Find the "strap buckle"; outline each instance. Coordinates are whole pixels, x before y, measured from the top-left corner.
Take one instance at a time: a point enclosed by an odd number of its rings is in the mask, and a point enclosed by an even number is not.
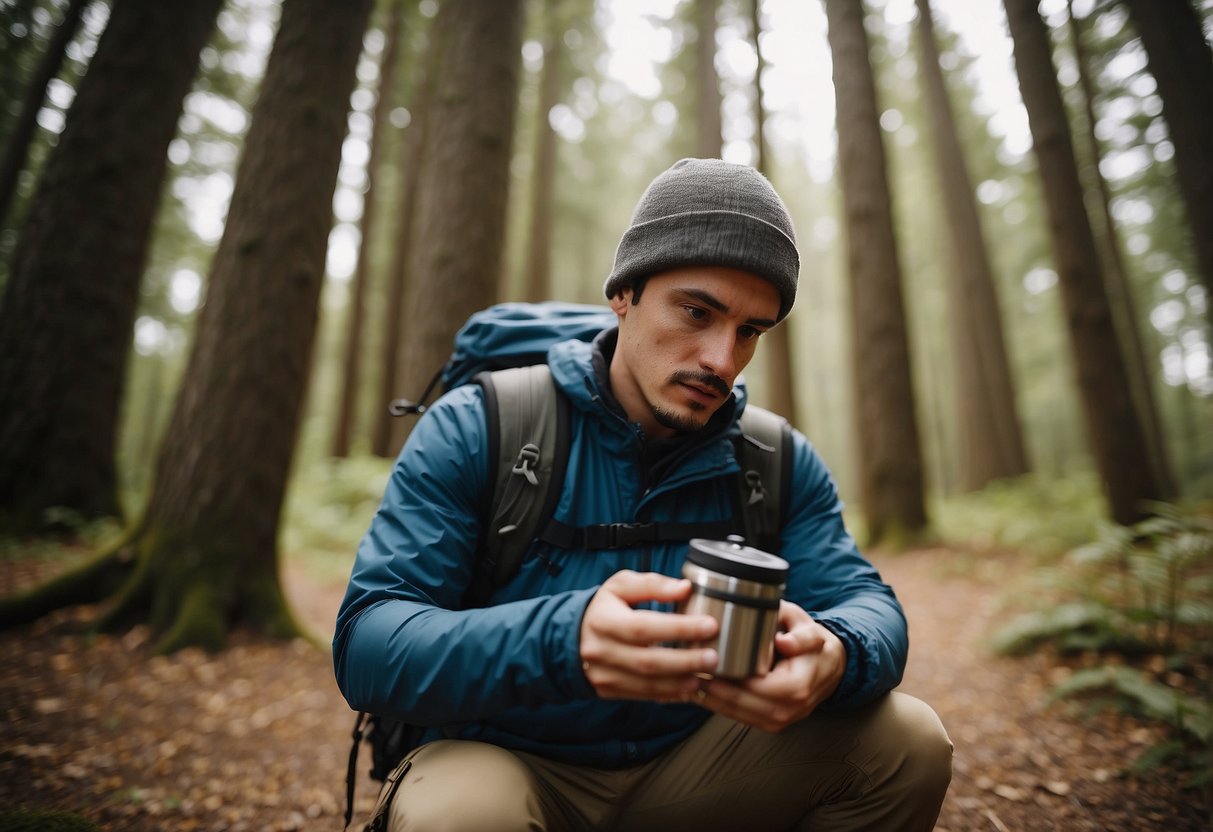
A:
[[[745,473],[745,481],[750,490],[747,505],[751,506],[765,499],[767,492],[761,480],[761,475],[756,471],[750,470]]]
[[[626,548],[656,539],[655,524],[630,522],[605,524],[584,529],[586,547],[593,549],[613,549]]]
[[[512,469],[512,474],[524,476],[531,485],[538,486],[538,480],[534,470],[540,459],[540,453],[538,447],[532,443],[528,443],[520,449],[516,462]]]

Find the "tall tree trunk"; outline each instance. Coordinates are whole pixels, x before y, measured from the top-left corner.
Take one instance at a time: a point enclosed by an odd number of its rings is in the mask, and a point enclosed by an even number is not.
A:
[[[796,406],[791,337],[791,320],[786,318],[783,323],[769,331],[764,337],[764,353],[767,365],[767,388],[766,402],[769,408],[785,417],[794,425],[803,429]],[[754,141],[756,156],[756,169],[769,178],[768,150],[765,138],[766,114],[762,98],[762,79],[765,67],[765,57],[761,48],[761,0],[750,0],[750,16],[752,43],[757,59],[754,87],[754,116],[755,122]]]
[[[59,73],[68,46],[75,36],[83,11],[90,0],[71,0],[50,40],[27,86],[16,121],[5,145],[3,157],[0,161],[0,222],[6,217],[14,196],[18,179],[27,159],[30,145],[36,132],[38,113],[45,98],[48,85]]]
[[[1189,0],[1124,0],[1147,53],[1149,71],[1155,78],[1174,149],[1179,191],[1186,205],[1198,265],[1208,297],[1213,299],[1213,57],[1199,18]],[[1207,311],[1213,322],[1213,303],[1209,303]]]
[[[720,158],[722,154],[722,123],[721,108],[722,100],[719,83],[719,77],[715,66],[718,0],[695,0],[696,26],[697,30],[696,73],[697,118],[696,123],[696,156],[703,158]]]
[[[857,453],[861,499],[867,522],[870,542],[900,546],[927,527],[919,432],[911,376],[908,337],[878,109],[862,0],[825,0],[837,110],[838,160],[849,255],[851,329],[858,444]]]
[[[422,61],[423,71],[415,86],[414,105],[411,109],[412,117],[405,134],[401,159],[401,198],[397,216],[397,228],[382,315],[383,344],[371,445],[372,454],[385,458],[394,456],[399,450],[405,430],[399,419],[394,419],[388,408],[389,402],[400,395],[419,396],[423,388],[401,388],[400,356],[404,319],[405,294],[409,276],[408,264],[415,229],[418,183],[427,137],[426,125],[431,119],[434,84],[439,69],[438,62],[442,52],[435,40],[442,34],[431,25]]]
[[[42,7],[41,0],[11,0],[6,4],[0,2],[0,101],[13,102],[20,100],[29,83],[26,69],[29,63],[26,55],[39,43],[35,31],[38,27],[33,18],[34,9]],[[12,132],[17,114],[7,107],[0,107],[0,136],[5,136]]]
[[[145,255],[165,171],[166,154],[202,48],[214,24],[222,0],[186,0],[168,5],[157,0],[115,0],[105,31],[68,114],[65,127],[31,201],[0,311],[0,512],[11,529],[36,529],[48,507],[65,507],[86,516],[119,515],[115,463],[116,430]]]
[[[974,193],[939,60],[939,52],[928,0],[916,0],[918,9],[917,31],[920,49],[920,69],[933,132],[936,166],[945,208],[945,221],[952,249],[949,312],[951,327],[960,487],[965,491],[975,491],[994,480],[1022,475],[1029,469],[1016,407],[1014,385],[1003,332],[1002,317]]]
[[[1114,521],[1126,525],[1147,515],[1143,501],[1160,499],[1163,495],[1149,462],[1148,445],[1130,393],[1130,382],[1113,322],[1091,226],[1086,211],[1067,118],[1052,60],[1047,30],[1034,0],[1004,0],[1012,39],[1016,67],[1042,181],[1052,247],[1057,266],[1075,366],[1091,447]]]
[[[111,627],[143,619],[158,636],[157,648],[166,652],[189,645],[219,648],[230,629],[243,626],[274,638],[298,634],[278,578],[277,529],[309,371],[332,212],[331,205],[358,55],[372,0],[284,0],[278,31],[251,120],[225,230],[216,255],[184,382],[159,455],[155,483],[144,520],[109,563],[127,566],[125,578],[100,626]],[[0,623],[13,620],[13,607],[36,609],[36,596],[0,606]],[[102,569],[97,561],[74,576],[91,571],[94,586]],[[63,579],[42,590],[62,598]]]
[[[360,223],[361,234],[356,265],[350,290],[349,316],[344,347],[342,382],[330,452],[333,457],[348,457],[355,418],[361,374],[367,286],[369,279],[376,214],[377,182],[383,143],[391,109],[398,57],[403,34],[405,13],[404,0],[392,0],[388,15],[384,49],[379,68],[379,84],[376,103],[373,112],[373,125],[366,168],[367,180]]]
[[[1177,493],[1177,485],[1167,448],[1155,391],[1155,373],[1150,369],[1159,363],[1147,357],[1117,225],[1111,209],[1112,197],[1108,184],[1101,171],[1102,152],[1096,132],[1095,92],[1088,68],[1087,54],[1083,42],[1082,25],[1074,14],[1072,0],[1067,0],[1068,20],[1080,88],[1084,102],[1085,132],[1089,153],[1089,181],[1096,191],[1100,208],[1100,237],[1107,267],[1107,287],[1115,324],[1125,351],[1134,400],[1150,451],[1150,463],[1164,495],[1174,497]]]
[[[531,301],[543,301],[551,298],[551,247],[558,137],[550,122],[550,112],[560,101],[564,52],[562,45],[559,0],[546,0],[544,8],[544,58],[539,87],[539,98],[536,116],[536,134],[533,158],[534,170],[530,218],[528,256],[525,270],[526,296]]]
[[[419,390],[450,355],[454,333],[471,313],[495,301],[504,243],[509,182],[509,167],[516,112],[523,16],[521,0],[447,0],[435,20],[435,45],[442,50],[430,115],[426,120],[425,161],[418,171],[418,210],[409,262],[410,280],[406,288],[406,326],[403,345],[405,390]]]

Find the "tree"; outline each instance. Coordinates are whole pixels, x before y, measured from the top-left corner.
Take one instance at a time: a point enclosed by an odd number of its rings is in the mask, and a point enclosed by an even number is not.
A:
[[[721,112],[722,100],[719,83],[719,76],[715,66],[718,0],[694,0],[697,38],[696,45],[696,155],[701,158],[719,158],[722,153],[722,125]]]
[[[277,528],[310,365],[336,178],[356,63],[372,0],[286,0],[252,120],[225,230],[217,251],[184,382],[158,460],[155,483],[145,515],[116,548],[98,554],[78,569],[0,607],[0,624],[26,620],[59,605],[100,600],[112,591],[112,603],[98,625],[108,629],[143,619],[158,636],[157,648],[165,652],[189,645],[220,648],[230,629],[243,626],[269,636],[288,637],[298,633],[278,580]]]
[[[1130,381],[1114,325],[1091,225],[1086,210],[1069,126],[1052,60],[1046,25],[1038,13],[1035,0],[1004,0],[1013,43],[1014,59],[1044,193],[1051,242],[1058,273],[1074,364],[1091,448],[1113,519],[1122,525],[1138,521],[1148,513],[1144,501],[1161,499],[1163,495],[1152,468],[1142,426],[1132,399]]]
[[[1095,191],[1099,208],[1101,248],[1105,256],[1107,288],[1119,339],[1125,350],[1128,371],[1132,384],[1132,393],[1150,450],[1150,460],[1163,493],[1170,497],[1178,493],[1167,449],[1154,388],[1154,375],[1150,369],[1152,362],[1147,357],[1118,229],[1112,210],[1112,193],[1100,168],[1103,156],[1096,129],[1095,90],[1088,67],[1087,52],[1083,42],[1083,26],[1074,13],[1072,0],[1067,0],[1069,32],[1081,95],[1089,159],[1088,172],[1089,187]]]
[[[376,182],[392,100],[398,55],[403,35],[405,12],[403,0],[391,0],[382,57],[379,68],[379,86],[373,114],[373,124],[367,163],[367,186],[364,192],[363,211],[359,222],[361,234],[356,264],[351,284],[349,304],[349,320],[346,328],[338,409],[330,450],[332,456],[340,458],[348,456],[356,409],[362,363],[367,286],[369,279],[372,241],[376,214]]]
[[[405,306],[407,326],[401,347],[404,371],[403,391],[421,390],[434,371],[449,357],[454,332],[471,313],[495,301],[503,250],[511,152],[516,110],[523,20],[520,0],[447,0],[435,18],[433,46],[441,50],[425,125],[424,162],[417,170],[417,209],[411,238]]]
[[[936,169],[943,198],[946,229],[951,246],[949,299],[957,438],[961,489],[976,491],[993,480],[1018,476],[1029,469],[1016,407],[1014,386],[1003,333],[1001,311],[974,192],[942,71],[929,0],[916,0],[918,11],[919,66],[933,133]]]
[[[417,204],[418,182],[427,136],[425,126],[430,118],[435,80],[438,69],[437,61],[441,52],[434,40],[439,34],[431,27],[420,63],[423,75],[414,86],[414,105],[411,109],[412,117],[404,138],[401,162],[401,195],[385,302],[382,309],[383,350],[377,386],[377,405],[371,440],[371,453],[381,457],[392,457],[399,449],[404,430],[388,410],[388,403],[401,393],[419,395],[423,389],[400,388],[400,346],[402,338],[405,296],[409,272],[408,262],[412,245]]]
[[[1145,47],[1149,69],[1155,79],[1174,147],[1178,189],[1186,205],[1197,261],[1208,297],[1213,299],[1213,57],[1200,20],[1189,0],[1123,0]],[[1213,321],[1213,302],[1206,307]]]
[[[6,216],[14,195],[20,173],[24,166],[37,126],[37,115],[45,97],[47,86],[59,73],[66,51],[78,28],[82,14],[89,0],[70,0],[27,86],[15,124],[4,146],[3,158],[0,158],[0,222]]]
[[[78,88],[63,131],[31,201],[0,311],[0,521],[13,531],[40,528],[45,510],[61,506],[87,516],[119,515],[114,448],[132,328],[150,231],[164,176],[167,149],[198,61],[198,54],[215,22],[222,0],[193,0],[169,5],[153,0],[116,0],[88,72]]]
[[[790,320],[785,320],[781,325],[769,331],[764,337],[764,352],[767,364],[767,404],[769,408],[787,418],[792,424],[803,427],[798,416],[794,392],[795,386],[793,370]],[[755,121],[754,142],[756,153],[756,169],[770,178],[769,155],[765,135],[766,115],[762,97],[762,78],[765,66],[765,58],[761,46],[762,25],[760,0],[750,0],[750,30],[757,61],[754,84],[754,115]]]
[[[527,259],[524,273],[526,297],[532,301],[542,301],[551,298],[551,253],[558,136],[550,121],[550,112],[560,101],[565,58],[562,38],[563,18],[560,0],[546,0],[544,5],[543,62],[539,84],[539,98],[536,113],[536,131],[533,158],[534,171]]]
[[[861,498],[871,543],[901,544],[927,527],[920,444],[911,375],[906,321],[875,87],[861,0],[825,0],[837,109],[838,160],[848,252],[854,395],[858,435],[857,464]]]

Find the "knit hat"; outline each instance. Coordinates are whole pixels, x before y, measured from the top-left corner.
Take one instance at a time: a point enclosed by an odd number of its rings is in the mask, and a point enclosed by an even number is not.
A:
[[[613,270],[603,288],[608,299],[637,280],[667,270],[689,266],[728,266],[767,279],[777,288],[781,299],[778,321],[784,319],[794,303],[799,269],[799,260],[792,221],[784,203],[765,177],[754,168],[714,159],[681,159],[651,182],[636,207],[629,226],[618,246]]]

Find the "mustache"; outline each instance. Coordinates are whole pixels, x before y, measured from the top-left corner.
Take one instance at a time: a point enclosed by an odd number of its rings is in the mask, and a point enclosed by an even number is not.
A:
[[[698,371],[680,370],[673,373],[670,377],[670,382],[684,384],[693,384],[710,388],[716,391],[723,397],[727,397],[731,392],[729,385],[718,376],[706,371]]]

